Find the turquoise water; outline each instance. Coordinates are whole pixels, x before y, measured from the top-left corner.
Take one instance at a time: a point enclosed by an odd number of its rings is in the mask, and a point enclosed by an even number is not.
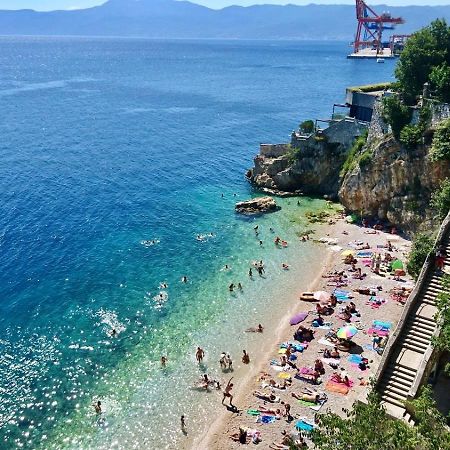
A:
[[[220,351],[228,350],[238,362],[241,348],[258,349],[257,337],[242,333],[246,327],[282,317],[284,296],[294,295],[296,285],[311,279],[322,258],[310,244],[301,245],[295,235],[306,228],[303,212],[323,206],[320,200],[280,200],[282,211],[254,220],[234,215],[234,202],[255,195],[243,176],[261,142],[283,142],[302,119],[330,116],[332,104],[343,100],[345,86],[391,79],[393,65],[344,59],[348,49],[344,43],[163,41],[95,39],[0,38],[1,163],[0,242],[0,435],[2,448],[141,448],[145,445],[166,448],[177,444],[179,415],[184,412],[200,432],[217,405],[217,398],[187,389],[200,373],[194,362],[195,346],[202,345],[207,353],[207,370],[216,374]],[[264,259],[268,278],[249,280],[247,274],[251,260]],[[287,249],[275,250],[269,226],[291,243]],[[100,398],[106,412],[100,420],[95,416],[91,403]],[[229,283],[243,282],[244,292],[229,295]],[[159,369],[160,354],[168,354],[170,364],[166,372]],[[261,228],[262,248],[252,229],[256,222]],[[163,290],[166,301],[159,306],[153,299]],[[209,233],[215,234],[201,243],[195,236]],[[280,270],[282,261],[292,264],[290,272]],[[117,339],[107,336],[112,327],[118,331]],[[233,266],[230,272],[219,270],[226,264]],[[159,289],[160,282],[168,282],[168,289]],[[185,274],[190,283],[179,283]],[[155,239],[156,245],[141,244]]]

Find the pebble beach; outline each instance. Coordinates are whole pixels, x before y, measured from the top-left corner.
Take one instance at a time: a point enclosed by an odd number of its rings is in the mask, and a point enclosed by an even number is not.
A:
[[[349,409],[356,400],[365,398],[371,378],[376,372],[382,356],[373,347],[375,332],[386,337],[394,330],[402,312],[404,298],[393,295],[403,288],[407,293],[413,286],[413,281],[406,275],[397,276],[385,270],[387,265],[382,263],[378,274],[371,269],[371,258],[380,254],[383,260],[387,252],[392,259],[405,262],[410,249],[410,242],[398,235],[348,223],[341,214],[326,225],[319,225],[314,238],[317,246],[326,248],[327,256],[323,261],[322,270],[309,285],[298,285],[298,292],[286,300],[286,314],[279,323],[267,323],[263,333],[259,333],[260,351],[250,355],[251,363],[233,375],[235,409],[223,406],[218,396],[217,407],[218,415],[211,422],[207,433],[195,440],[186,439],[184,448],[209,449],[236,449],[243,445],[230,437],[239,434],[239,428],[248,430],[250,435],[257,434],[258,449],[276,448],[281,444],[284,432],[296,437],[303,423],[306,429],[314,424],[314,415],[329,411],[343,415],[343,409]],[[326,325],[314,328],[312,321],[317,318],[316,303],[298,300],[303,291],[314,291],[337,292],[340,298],[331,316],[323,316]],[[327,335],[349,325],[357,328],[357,334],[350,339],[354,344],[349,352],[340,351],[340,358],[333,360],[323,358],[323,349],[333,350],[333,343],[326,339]],[[280,366],[288,344],[300,344],[292,338],[299,325],[310,328],[314,331],[314,337],[302,351],[293,351],[293,365]],[[324,371],[317,384],[298,376],[298,371],[306,372],[314,367],[316,359],[323,362]],[[298,400],[292,394],[300,395],[308,389],[326,396],[326,401],[318,405]],[[350,301],[355,303],[357,311],[347,323],[342,317],[343,311]],[[336,373],[349,376],[350,387],[333,382]],[[290,319],[301,311],[308,314],[304,321],[296,325],[290,325]],[[336,285],[335,278],[328,276],[336,272],[343,272],[344,283]],[[351,270],[352,266],[345,263],[345,255],[354,255],[356,272]],[[260,398],[253,394],[257,391],[261,394],[275,396],[275,401]],[[357,362],[363,359],[368,359],[367,367],[363,371]],[[270,387],[270,381],[281,387],[285,379],[288,383],[285,389]],[[290,404],[290,414],[285,416],[285,404]],[[371,294],[358,293],[368,288]],[[362,279],[356,278],[360,267]],[[388,242],[393,247],[388,251]],[[273,410],[275,414],[263,412]],[[278,408],[282,414],[275,413]]]

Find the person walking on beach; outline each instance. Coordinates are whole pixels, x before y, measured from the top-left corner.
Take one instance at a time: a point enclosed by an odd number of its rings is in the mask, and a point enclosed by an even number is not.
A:
[[[223,395],[222,404],[224,404],[225,399],[228,398],[229,398],[229,402],[230,406],[234,406],[232,404],[233,396],[231,392],[233,387],[233,383],[231,383],[233,376],[228,382],[224,390]]]
[[[199,365],[200,364],[203,362],[204,355],[205,357],[205,353],[204,351],[201,347],[197,347],[196,355],[196,359]]]
[[[221,369],[223,370],[227,368],[227,360],[226,353],[224,352],[222,352],[220,357],[219,362]]]
[[[243,350],[242,362],[245,364],[249,364],[250,363],[250,359],[248,353],[247,354],[246,350]]]

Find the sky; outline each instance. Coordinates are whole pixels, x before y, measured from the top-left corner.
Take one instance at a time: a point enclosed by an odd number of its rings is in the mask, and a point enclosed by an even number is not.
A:
[[[45,11],[59,9],[79,9],[102,4],[106,0],[0,0],[0,9],[21,9],[25,8]],[[302,5],[311,3],[330,4],[354,4],[354,0],[190,0],[193,2],[216,9],[231,5],[236,5],[247,6],[255,4],[288,4],[286,3]],[[450,4],[450,0],[372,0],[368,3],[375,4],[388,4],[392,6],[417,5],[435,5]]]

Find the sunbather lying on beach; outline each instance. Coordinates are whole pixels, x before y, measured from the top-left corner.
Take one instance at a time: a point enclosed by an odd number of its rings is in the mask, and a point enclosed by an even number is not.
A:
[[[252,327],[245,330],[245,332],[255,332],[262,333],[264,328],[262,328],[264,327],[260,324],[259,323],[257,327]]]
[[[260,413],[265,414],[273,415],[277,417],[277,418],[281,418],[281,414],[282,414],[280,409],[276,409],[266,408],[263,406],[257,408]]]
[[[319,393],[310,389],[306,388],[299,394],[298,394],[294,392],[291,394],[294,398],[308,402],[318,404],[322,401],[328,400],[327,399],[327,395],[324,393],[319,394]]]
[[[326,358],[330,358],[339,359],[340,357],[339,351],[338,350],[335,346],[333,350],[330,350],[327,348],[323,350],[323,357]]]
[[[268,394],[263,392],[257,391],[256,391],[252,394],[255,396],[260,399],[271,403],[275,403],[280,401],[280,398],[276,396],[272,393]]]

